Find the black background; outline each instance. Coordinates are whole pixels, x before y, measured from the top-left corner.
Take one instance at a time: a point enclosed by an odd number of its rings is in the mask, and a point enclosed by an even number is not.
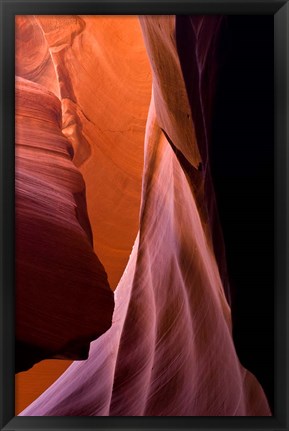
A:
[[[233,336],[237,352],[242,365],[252,372],[263,386],[272,410],[274,406],[274,21],[272,16],[227,16],[220,42],[220,63],[213,119],[212,142],[210,156],[213,180],[215,188],[219,213],[224,235],[232,299]]]

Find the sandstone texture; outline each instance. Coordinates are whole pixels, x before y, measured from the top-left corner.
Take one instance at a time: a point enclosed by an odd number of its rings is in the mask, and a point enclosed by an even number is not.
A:
[[[229,290],[222,230],[218,218],[209,162],[210,128],[216,71],[218,35],[223,22],[220,17],[144,16],[140,17],[40,16],[35,18],[21,17],[18,23],[17,91],[16,148],[17,254],[19,336],[34,347],[42,336],[44,350],[59,351],[58,356],[77,359],[52,385],[19,415],[27,416],[270,416],[271,412],[261,385],[239,362],[233,341]],[[88,359],[82,360],[77,340],[91,342]],[[74,338],[63,348],[62,340],[72,334]],[[25,326],[22,322],[28,315],[30,320]],[[30,39],[34,33],[36,50]],[[66,301],[59,300],[63,291]],[[37,324],[40,315],[44,320]]]

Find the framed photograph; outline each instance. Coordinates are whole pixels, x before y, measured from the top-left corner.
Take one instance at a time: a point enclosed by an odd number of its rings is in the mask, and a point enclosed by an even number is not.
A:
[[[287,1],[156,1],[21,1],[1,0],[1,151],[0,160],[1,220],[0,224],[1,328],[1,430],[108,429],[265,429],[284,430],[288,428],[288,297],[287,293],[288,229],[288,94],[289,7]]]

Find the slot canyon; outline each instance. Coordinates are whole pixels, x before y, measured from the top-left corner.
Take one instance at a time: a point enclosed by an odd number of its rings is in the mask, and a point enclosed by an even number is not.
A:
[[[273,148],[273,127],[270,122],[273,81],[271,58],[272,21],[265,17],[187,16],[29,16],[15,17],[15,157],[16,341],[15,414],[22,416],[271,416],[273,409],[273,305],[272,244]],[[259,81],[253,73],[258,64],[265,74]]]

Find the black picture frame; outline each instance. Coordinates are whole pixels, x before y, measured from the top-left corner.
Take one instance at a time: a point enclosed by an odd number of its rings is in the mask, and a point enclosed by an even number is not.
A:
[[[253,429],[287,430],[289,406],[288,399],[289,381],[288,356],[289,350],[288,335],[289,312],[287,291],[288,279],[288,247],[289,233],[288,229],[289,203],[288,189],[289,159],[288,155],[289,131],[288,121],[289,91],[288,75],[289,69],[289,6],[287,1],[275,0],[236,1],[186,0],[124,0],[66,0],[32,0],[28,1],[0,0],[1,13],[0,34],[1,52],[1,99],[0,108],[1,112],[0,197],[1,210],[0,215],[0,294],[1,338],[0,361],[0,398],[1,430],[46,430],[77,429],[81,430],[110,429],[139,429],[143,430],[172,429]],[[274,24],[275,98],[274,102],[275,148],[275,298],[275,411],[273,417],[108,417],[14,417],[14,222],[14,65],[15,61],[14,50],[15,31],[14,24],[14,15],[39,14],[61,15],[70,14],[124,14],[128,15],[157,14],[196,14],[267,14],[274,15]]]

